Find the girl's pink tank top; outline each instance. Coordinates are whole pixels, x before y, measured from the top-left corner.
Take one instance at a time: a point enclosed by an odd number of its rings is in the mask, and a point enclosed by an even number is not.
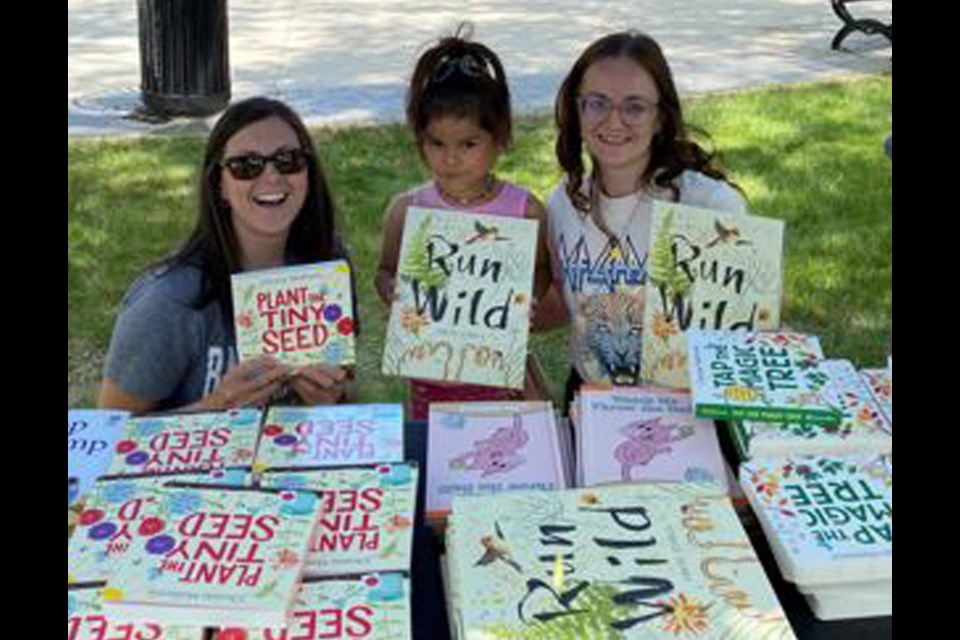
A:
[[[445,200],[442,196],[436,182],[431,182],[413,191],[411,205],[426,208],[449,209],[453,208],[471,213],[478,213],[516,217],[521,217],[525,216],[529,193],[527,190],[507,182],[503,183],[497,196],[490,201],[475,207],[461,207]]]

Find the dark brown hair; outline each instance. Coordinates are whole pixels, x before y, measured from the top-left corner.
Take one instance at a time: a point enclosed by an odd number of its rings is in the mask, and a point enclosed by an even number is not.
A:
[[[578,210],[588,213],[596,209],[598,170],[594,162],[591,195],[581,192],[584,178],[583,143],[579,110],[579,90],[588,67],[601,60],[611,58],[628,58],[644,68],[656,83],[659,94],[658,115],[661,127],[651,143],[651,160],[644,174],[638,177],[638,188],[650,184],[670,190],[676,199],[680,196],[673,182],[683,171],[690,169],[730,183],[725,174],[715,163],[713,155],[688,138],[690,129],[706,133],[685,124],[679,98],[669,66],[658,44],[651,37],[636,31],[627,31],[608,35],[589,45],[576,62],[563,82],[556,98],[555,115],[559,133],[556,145],[557,158],[567,177],[566,190],[571,201]]]
[[[336,232],[334,204],[311,137],[299,116],[285,104],[268,98],[256,97],[233,104],[220,117],[209,136],[204,154],[199,187],[199,215],[193,232],[176,254],[161,264],[167,266],[186,264],[199,268],[202,273],[202,290],[196,304],[199,309],[212,301],[220,302],[227,318],[232,318],[230,275],[242,271],[239,248],[229,206],[221,196],[221,184],[223,153],[230,139],[245,127],[271,117],[278,117],[291,127],[296,134],[301,148],[307,152],[308,189],[303,207],[291,226],[285,249],[285,260],[291,264],[315,262],[347,257]]]
[[[469,40],[473,30],[469,23],[462,23],[453,36],[445,37],[421,55],[416,64],[407,94],[406,107],[406,120],[415,138],[416,146],[421,149],[424,132],[433,120],[444,117],[469,118],[490,134],[501,148],[507,148],[512,141],[512,127],[510,98],[505,71],[497,55],[485,45]]]

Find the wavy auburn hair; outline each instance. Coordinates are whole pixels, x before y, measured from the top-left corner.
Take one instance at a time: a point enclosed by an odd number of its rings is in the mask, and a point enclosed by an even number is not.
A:
[[[689,130],[706,133],[685,123],[679,98],[670,69],[660,47],[654,39],[640,32],[631,30],[608,35],[589,45],[575,63],[563,82],[556,98],[555,117],[559,133],[556,145],[557,158],[567,177],[566,190],[571,201],[577,209],[586,214],[597,209],[599,175],[596,161],[592,161],[592,169],[590,195],[584,194],[582,190],[585,170],[583,155],[584,148],[579,114],[579,92],[585,74],[594,63],[607,58],[624,58],[632,60],[648,72],[656,84],[659,94],[658,115],[662,129],[653,137],[650,162],[644,174],[638,177],[638,188],[651,185],[670,190],[676,200],[680,196],[673,181],[685,170],[693,170],[727,182],[734,186],[720,167],[715,164],[714,156],[689,138]]]

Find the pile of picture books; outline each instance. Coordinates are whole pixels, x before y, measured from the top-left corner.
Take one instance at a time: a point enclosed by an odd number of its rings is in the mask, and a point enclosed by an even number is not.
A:
[[[410,637],[409,579],[418,467],[403,461],[403,417],[400,405],[339,405],[313,408],[280,408],[123,419],[108,412],[68,412],[68,543],[68,634],[78,640],[90,637],[96,628],[141,629],[144,638],[161,630],[170,638],[202,638],[205,631],[223,637],[281,637],[285,629],[295,638],[307,629],[322,629],[339,636],[402,638]],[[96,457],[78,438],[99,433]]]
[[[892,368],[858,373],[848,361],[825,360],[816,337],[782,333],[740,334],[690,331],[691,377],[696,413],[729,419],[730,432],[742,461],[739,479],[784,576],[804,594],[817,618],[832,619],[889,615],[892,611]]]
[[[584,388],[576,397],[571,415],[575,434],[577,469],[577,487],[622,482],[713,482],[724,492],[737,487],[722,455],[714,421],[695,418],[692,399],[689,391],[654,387],[616,387],[612,388]]]
[[[518,490],[558,490],[569,486],[572,466],[569,433],[558,418],[551,402],[529,402],[436,403],[430,405],[428,423],[426,517],[432,523],[442,523],[449,512],[453,497],[460,495],[485,495]]]
[[[710,637],[746,640],[795,637],[728,496],[711,483],[634,483],[548,492],[518,492],[487,496],[455,496],[446,536],[446,554],[442,559],[452,637],[461,640],[543,638],[646,638]]]

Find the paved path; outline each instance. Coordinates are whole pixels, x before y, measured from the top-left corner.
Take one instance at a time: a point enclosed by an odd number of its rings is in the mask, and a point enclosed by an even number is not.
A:
[[[459,20],[470,19],[475,25],[475,38],[490,46],[504,60],[517,112],[550,108],[561,79],[584,46],[604,33],[634,26],[650,34],[662,44],[682,93],[728,90],[773,83],[806,81],[891,70],[892,48],[883,37],[855,34],[844,41],[848,51],[832,52],[829,44],[840,23],[825,0],[636,0],[621,2],[590,0],[434,0],[429,2],[368,0],[228,0],[232,89],[234,99],[263,94],[286,100],[312,125],[400,120],[405,84],[419,51],[454,28]],[[68,135],[140,133],[207,129],[211,120],[179,120],[159,126],[124,119],[139,105],[139,61],[137,3],[132,0],[68,0]],[[856,4],[855,13],[890,19],[893,0]]]

